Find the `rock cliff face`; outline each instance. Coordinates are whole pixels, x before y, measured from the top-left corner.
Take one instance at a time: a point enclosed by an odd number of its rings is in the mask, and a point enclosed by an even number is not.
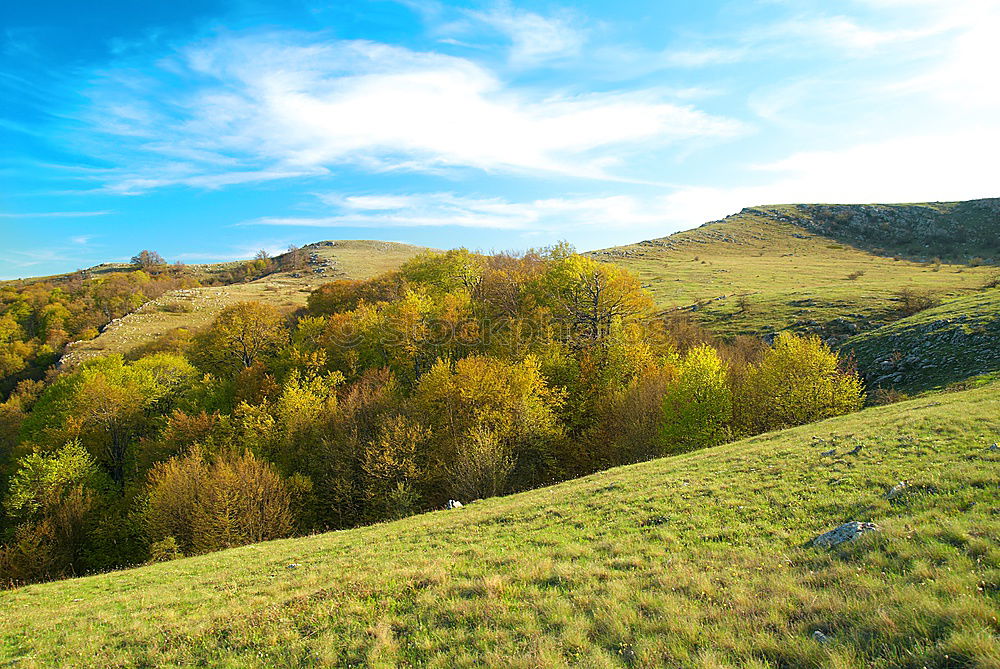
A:
[[[946,261],[967,262],[975,258],[986,260],[1000,260],[1000,197],[953,203],[931,203],[907,205],[836,205],[810,204],[754,207],[745,209],[740,213],[755,215],[797,225],[810,232],[836,240],[876,254],[925,261],[937,258]]]

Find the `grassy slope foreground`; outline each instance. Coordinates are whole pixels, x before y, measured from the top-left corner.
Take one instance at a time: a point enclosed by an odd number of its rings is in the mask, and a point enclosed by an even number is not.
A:
[[[427,248],[400,243],[363,240],[339,240],[315,243],[302,248],[307,261],[302,269],[271,274],[251,282],[220,286],[171,291],[147,303],[135,312],[109,325],[96,339],[74,343],[63,358],[63,364],[81,362],[89,358],[112,353],[125,354],[139,346],[150,342],[176,328],[196,329],[208,325],[223,308],[241,301],[260,301],[289,311],[305,305],[308,295],[320,285],[338,279],[364,279],[395,269]],[[236,263],[223,263],[218,265],[196,266],[211,271],[218,271]]]
[[[990,245],[1000,238],[1000,199],[961,203],[925,205],[786,205],[748,208],[726,219],[666,237],[590,253],[593,257],[625,266],[639,275],[662,309],[693,308],[699,320],[718,334],[764,334],[788,328],[842,337],[896,320],[898,306],[895,295],[904,288],[935,293],[939,298],[956,297],[979,289],[996,268],[929,262],[935,256],[955,260],[977,256],[996,261],[1000,251]],[[966,240],[958,244],[949,235]]]
[[[551,487],[366,528],[262,544],[138,569],[0,592],[0,664],[7,666],[87,665],[130,666],[517,666],[1000,667],[1000,453],[987,447],[1000,439],[1000,397],[995,386],[896,404],[702,451],[608,471]],[[831,551],[803,545],[817,534],[851,520],[875,521],[881,529]],[[909,486],[890,502],[885,493],[901,479]],[[846,452],[863,443],[857,456]]]

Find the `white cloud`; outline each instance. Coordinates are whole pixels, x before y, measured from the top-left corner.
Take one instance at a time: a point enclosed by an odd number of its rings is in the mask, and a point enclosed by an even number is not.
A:
[[[651,147],[692,138],[734,136],[744,129],[734,120],[709,115],[691,106],[666,102],[652,91],[539,95],[510,89],[491,72],[466,59],[362,41],[321,41],[288,34],[249,38],[222,37],[184,50],[181,58],[168,62],[172,77],[184,76],[197,86],[195,93],[165,95],[158,82],[117,74],[102,81],[92,92],[98,106],[92,115],[103,130],[146,159],[146,166],[109,171],[113,191],[133,193],[174,183],[209,188],[235,183],[318,174],[335,165],[348,165],[370,171],[403,170],[437,171],[462,167],[492,171],[539,172],[590,178],[613,178],[605,168],[614,152],[629,146]],[[154,112],[147,100],[163,100]]]
[[[796,38],[801,41],[811,41],[829,44],[849,52],[867,52],[883,46],[908,42],[932,36],[941,32],[943,27],[930,25],[915,29],[880,29],[865,25],[852,18],[841,15],[801,18],[779,23],[766,30],[764,36],[767,40]]]
[[[360,227],[369,228],[392,227],[436,227],[449,226],[500,230],[571,231],[582,226],[629,229],[657,227],[666,222],[665,197],[643,198],[627,195],[614,195],[599,197],[571,197],[549,198],[520,202],[499,198],[464,196],[446,192],[403,195],[344,196],[337,194],[319,196],[332,210],[331,215],[311,217],[267,217],[246,221],[247,225],[322,227]]]
[[[510,62],[515,65],[526,66],[554,59],[559,59],[579,55],[585,41],[585,36],[583,32],[572,25],[567,17],[545,17],[535,13],[516,9],[508,2],[500,2],[493,9],[483,12],[469,12],[469,16],[506,35],[511,41]]]
[[[715,65],[721,65],[737,63],[745,59],[751,51],[749,47],[707,47],[709,48],[672,50],[665,52],[658,60],[663,66],[682,68],[694,68]]]
[[[675,221],[680,229],[725,216],[746,206],[788,203],[842,203],[954,201],[998,196],[995,167],[996,155],[1000,155],[1000,127],[973,127],[948,133],[895,138],[833,150],[799,152],[778,161],[757,166],[757,173],[774,177],[764,183],[732,187],[688,187],[679,189],[665,197],[661,204],[670,221]]]

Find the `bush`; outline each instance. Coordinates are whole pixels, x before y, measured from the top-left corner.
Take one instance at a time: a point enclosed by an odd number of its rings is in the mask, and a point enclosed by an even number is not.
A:
[[[870,405],[875,406],[884,406],[908,400],[910,397],[906,394],[893,388],[877,388],[871,395],[868,400]]]
[[[905,288],[897,292],[896,296],[899,303],[899,311],[905,316],[910,316],[938,305],[939,301],[930,291]]]
[[[171,535],[161,540],[153,543],[150,547],[150,553],[149,562],[154,563],[170,561],[184,557],[175,538]]]
[[[418,499],[415,487],[419,480],[421,471],[418,460],[430,436],[426,428],[401,416],[394,416],[387,419],[380,427],[377,438],[366,444],[361,460],[361,468],[364,473],[363,487],[368,506],[368,515],[371,520],[395,519],[414,513]]]
[[[169,313],[190,313],[194,311],[193,305],[189,302],[181,301],[166,302],[160,306],[161,311]]]
[[[154,545],[172,536],[182,552],[189,554],[201,553],[284,537],[291,534],[293,523],[289,490],[272,465],[257,459],[249,451],[239,456],[225,454],[208,463],[200,449],[195,448],[186,456],[173,458],[157,466],[150,472],[146,524]]]
[[[612,393],[598,405],[596,424],[584,440],[594,469],[644,461],[657,457],[661,452],[661,424],[663,420],[664,397],[670,384],[677,378],[678,370],[671,364],[650,370],[637,378],[626,388]]]
[[[468,435],[463,445],[449,465],[448,470],[452,478],[451,488],[456,498],[469,500],[496,496],[508,492],[508,483],[514,468],[515,462],[511,448],[494,430],[478,425]]]

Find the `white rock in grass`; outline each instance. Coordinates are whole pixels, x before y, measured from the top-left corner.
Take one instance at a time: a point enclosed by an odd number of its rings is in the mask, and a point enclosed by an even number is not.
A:
[[[898,497],[905,492],[908,487],[906,482],[902,481],[892,487],[888,492],[885,497],[888,500],[892,500]]]
[[[812,542],[813,546],[830,548],[853,540],[863,533],[878,530],[878,527],[874,523],[866,522],[851,521],[840,526],[815,538]]]
[[[812,638],[819,643],[824,644],[830,641],[830,637],[829,637],[820,630],[815,630],[813,633]]]

